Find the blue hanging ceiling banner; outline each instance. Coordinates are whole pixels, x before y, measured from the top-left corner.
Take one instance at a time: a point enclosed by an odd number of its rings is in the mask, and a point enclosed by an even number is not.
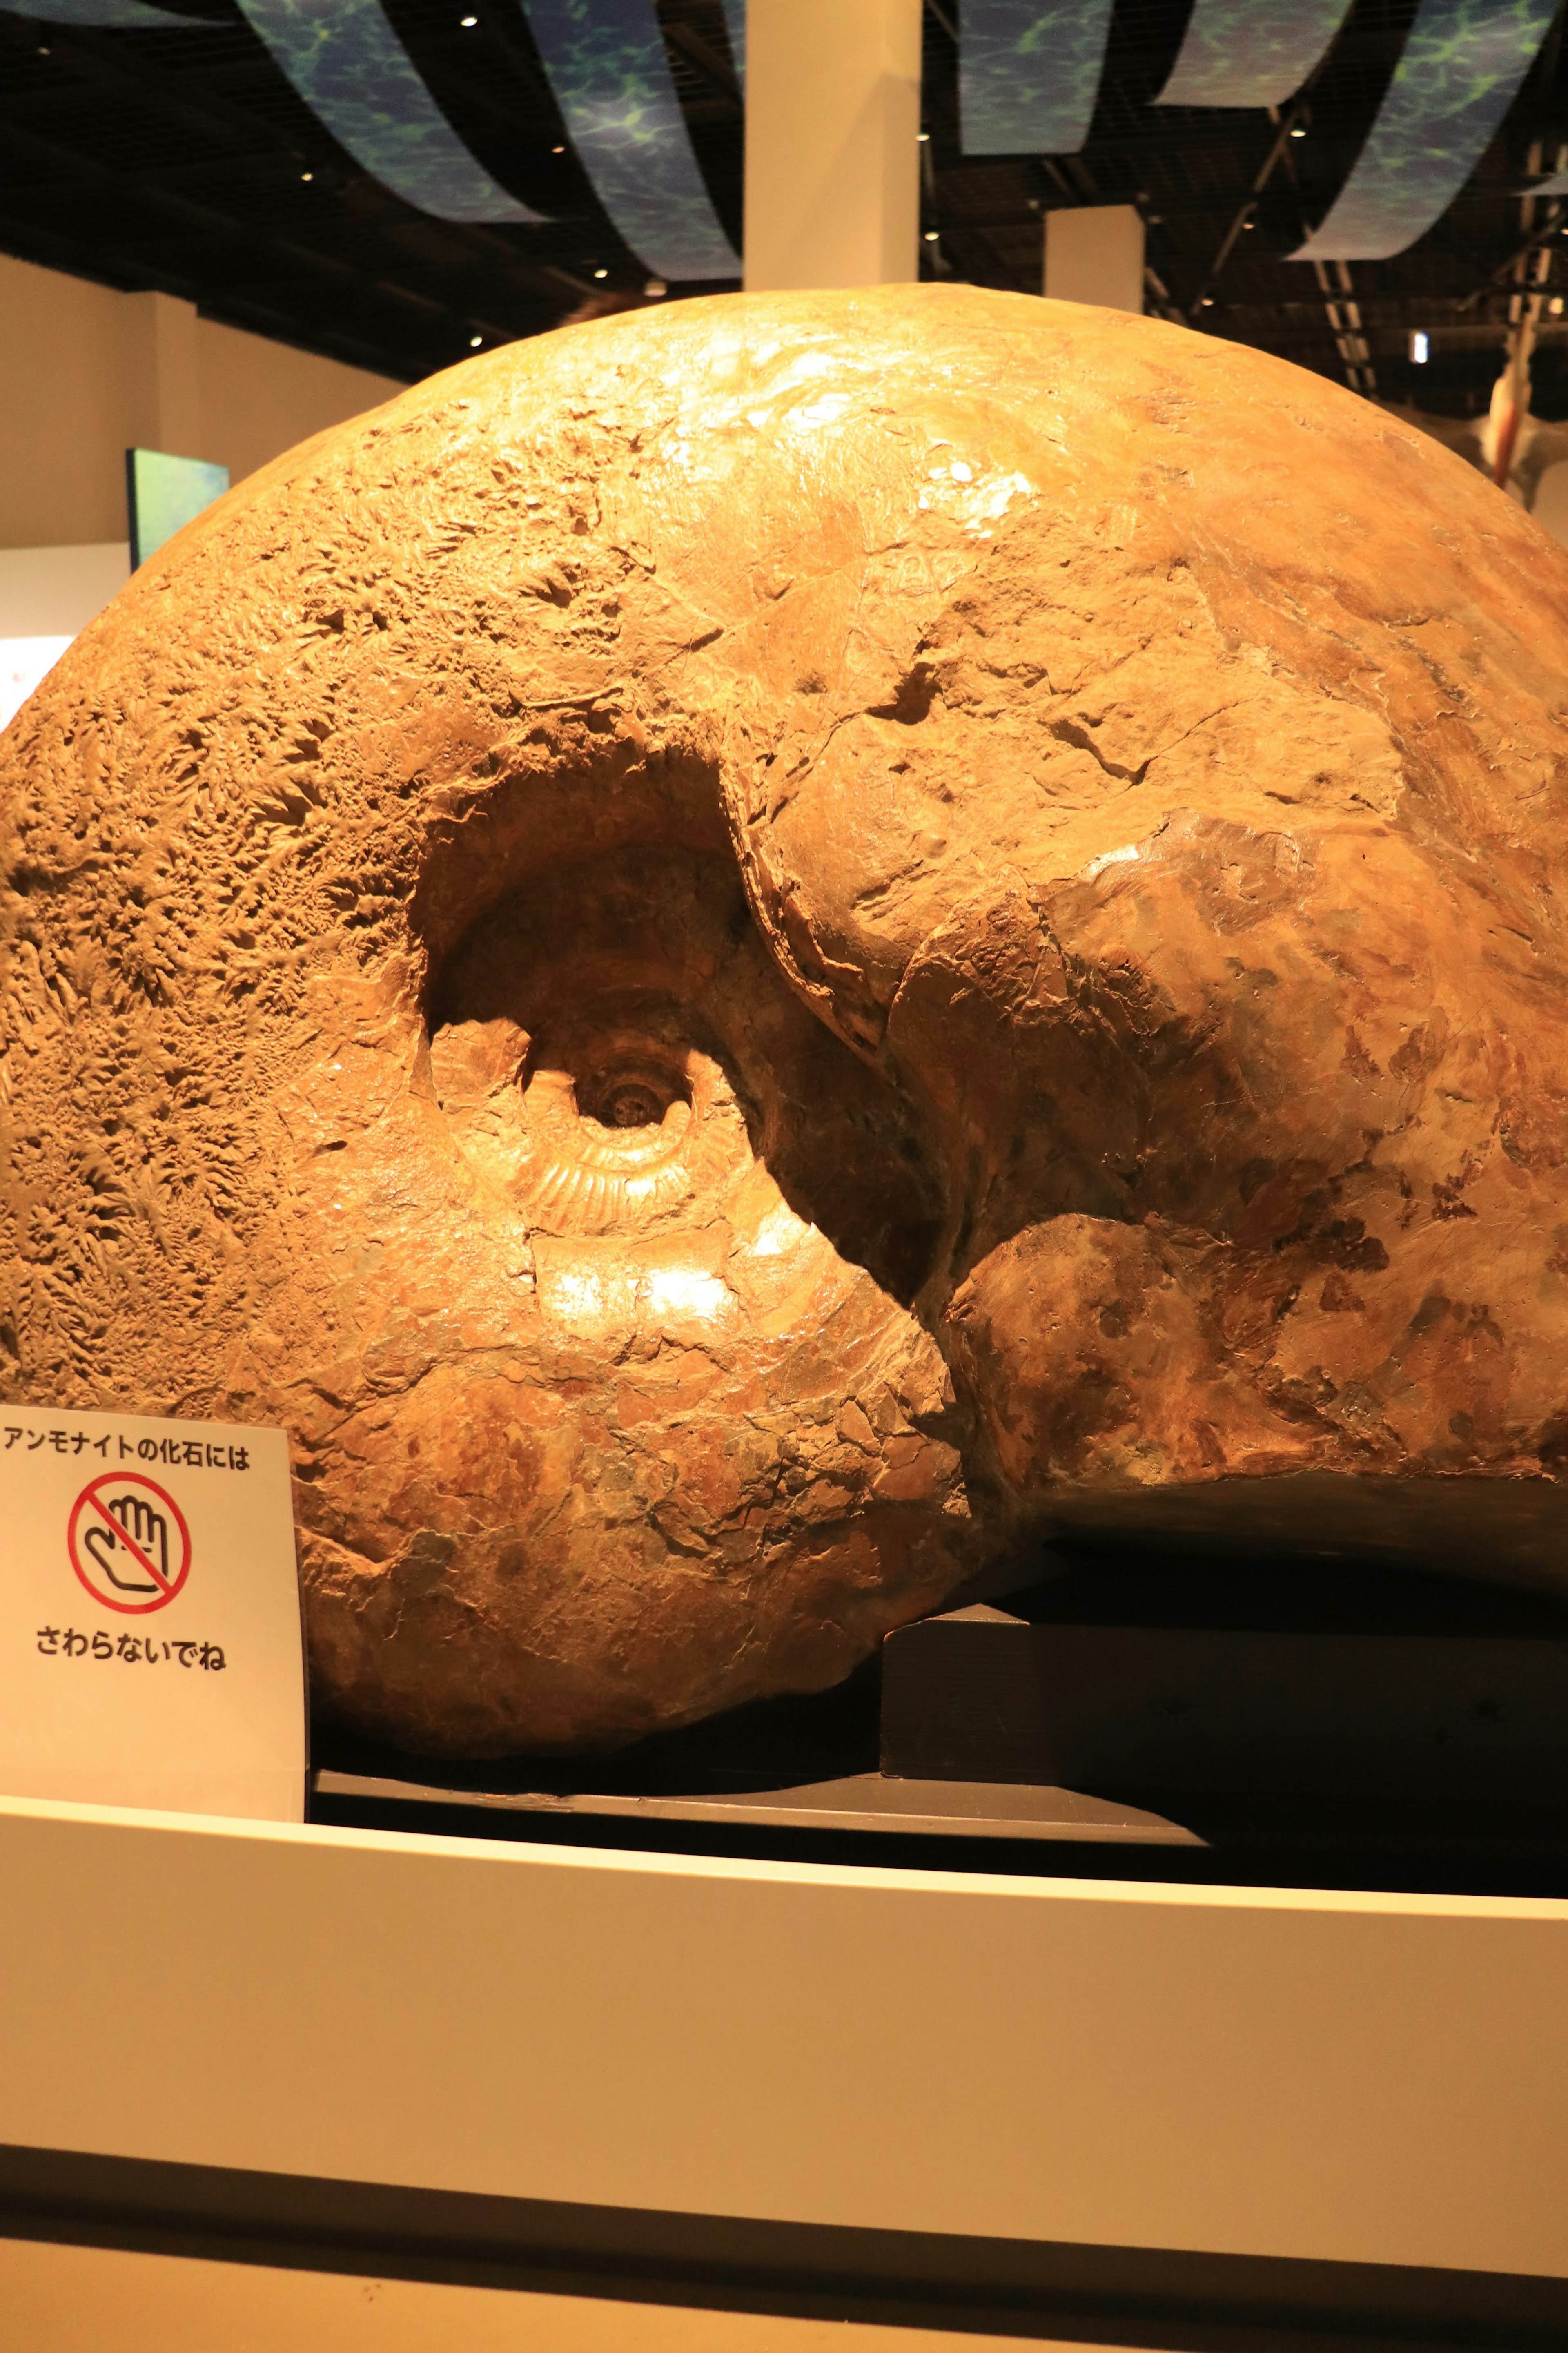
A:
[[[667,280],[706,280],[740,278],[742,264],[718,217],[696,160],[670,71],[653,0],[524,0],[533,39],[579,160],[617,232],[647,268]]]
[[[1353,0],[1196,0],[1182,47],[1157,102],[1163,105],[1263,107],[1279,104],[1298,90],[1331,44],[1350,11]]]
[[[1531,65],[1556,14],[1557,0],[1423,0],[1397,69],[1363,149],[1321,227],[1292,256],[1294,259],[1384,259],[1405,251],[1437,220],[1462,188],[1497,131]]]
[[[439,219],[466,223],[535,223],[545,217],[521,203],[497,183],[465,146],[428,92],[378,0],[237,0],[243,13],[292,86],[328,131],[364,170],[408,204]]]
[[[723,0],[723,12],[731,56],[737,76],[743,93],[745,83],[746,30],[747,0]]]
[[[5,0],[5,12],[49,24],[114,29],[211,29],[213,20],[184,16],[142,0]]]
[[[1057,5],[1042,5],[1039,0],[959,0],[959,90],[962,152],[966,155],[1076,153],[1086,141],[1097,101],[1113,0],[1057,0]]]

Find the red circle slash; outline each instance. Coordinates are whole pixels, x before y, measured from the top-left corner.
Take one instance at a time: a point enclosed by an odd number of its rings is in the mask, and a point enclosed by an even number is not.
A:
[[[191,1567],[192,1544],[188,1524],[172,1494],[141,1472],[104,1472],[83,1489],[72,1507],[68,1526],[68,1548],[74,1571],[83,1587],[100,1605],[124,1614],[147,1614],[167,1606],[184,1588]]]

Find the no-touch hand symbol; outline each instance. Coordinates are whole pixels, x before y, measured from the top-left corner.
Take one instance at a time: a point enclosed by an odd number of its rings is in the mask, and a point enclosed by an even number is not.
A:
[[[188,1525],[173,1496],[141,1472],[110,1472],[92,1481],[75,1500],[68,1526],[68,1546],[72,1566],[84,1588],[103,1606],[124,1614],[145,1614],[163,1608],[182,1590],[190,1571],[192,1545]]]

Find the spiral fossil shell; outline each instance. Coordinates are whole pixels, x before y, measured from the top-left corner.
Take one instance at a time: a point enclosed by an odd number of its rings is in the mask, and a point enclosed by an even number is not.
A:
[[[0,1387],[9,1398],[281,1421],[291,1432],[313,1684],[320,1706],[378,1740],[456,1754],[605,1746],[770,1693],[823,1688],[973,1568],[1045,1536],[1372,1549],[1475,1572],[1562,1583],[1568,1432],[1567,557],[1456,459],[1370,404],[1275,360],[1153,322],[951,286],[692,301],[516,344],[423,385],[253,476],[156,556],[61,661],[1,743]]]

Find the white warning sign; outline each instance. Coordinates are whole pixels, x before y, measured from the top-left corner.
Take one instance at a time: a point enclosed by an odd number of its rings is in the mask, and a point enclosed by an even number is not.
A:
[[[304,1671],[287,1442],[282,1430],[0,1405],[0,1493],[7,1539],[0,1558],[0,1790],[15,1795],[289,1820],[302,1819],[306,1757]]]

